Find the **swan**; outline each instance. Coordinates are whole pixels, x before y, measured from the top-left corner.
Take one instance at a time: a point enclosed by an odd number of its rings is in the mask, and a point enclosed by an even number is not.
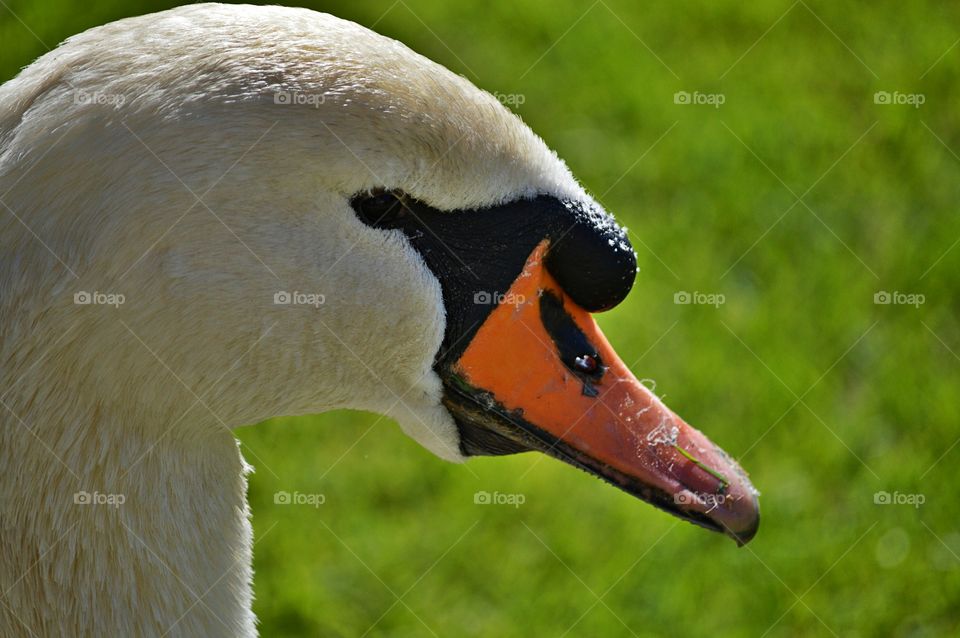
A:
[[[746,543],[758,529],[757,493],[738,464],[670,410],[632,375],[599,330],[591,315],[619,304],[632,287],[637,262],[626,235],[543,141],[492,96],[399,43],[350,22],[304,9],[200,4],[107,24],[70,38],[0,87],[0,473],[0,636],[254,636],[248,471],[232,428],[274,417],[354,407],[387,415],[421,445],[447,461],[535,450],[558,458],[686,520]]]

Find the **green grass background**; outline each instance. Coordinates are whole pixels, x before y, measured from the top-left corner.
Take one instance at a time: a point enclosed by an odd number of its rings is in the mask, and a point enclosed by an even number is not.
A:
[[[599,319],[608,336],[639,377],[653,378],[668,404],[741,460],[763,494],[761,532],[747,548],[679,521],[560,463],[535,455],[476,460],[463,467],[441,462],[404,437],[394,423],[366,413],[338,412],[310,418],[280,419],[240,430],[249,461],[259,468],[249,486],[256,533],[256,609],[265,636],[776,636],[955,636],[960,625],[960,453],[958,419],[960,267],[960,128],[957,121],[960,6],[933,2],[836,3],[817,1],[635,3],[627,0],[473,3],[432,0],[306,2],[400,40],[492,92],[524,95],[517,112],[568,162],[576,175],[629,227],[642,269],[628,301]],[[5,79],[65,37],[108,21],[173,6],[165,2],[5,0],[0,5],[0,79]],[[673,304],[676,291],[722,293],[727,301],[720,308]],[[325,494],[321,507],[273,505],[276,490]],[[477,490],[524,494],[521,507],[473,505]],[[872,96],[879,90],[924,94],[923,106],[876,105]],[[923,506],[874,505],[877,490],[924,494]],[[921,307],[873,304],[878,290],[924,294]],[[724,94],[723,106],[676,105],[676,91]]]

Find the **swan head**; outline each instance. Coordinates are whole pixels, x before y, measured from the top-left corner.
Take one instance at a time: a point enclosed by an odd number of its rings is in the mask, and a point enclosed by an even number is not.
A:
[[[675,414],[633,376],[601,333],[591,315],[620,303],[632,286],[637,264],[626,234],[582,187],[545,143],[492,96],[404,46],[352,23],[302,9],[192,5],[169,12],[121,21],[75,36],[0,89],[0,103],[11,107],[0,123],[5,200],[46,244],[1,267],[34,274],[16,299],[58,331],[77,330],[71,365],[87,380],[77,392],[100,408],[117,403],[117,395],[135,397],[139,413],[174,414],[195,399],[204,404],[176,430],[242,425],[278,415],[315,413],[335,408],[367,409],[395,418],[410,437],[445,459],[538,450],[581,468],[667,511],[746,543],[758,523],[756,493],[738,464]],[[77,292],[122,295],[123,304],[76,303]],[[55,322],[43,311],[56,298]]]

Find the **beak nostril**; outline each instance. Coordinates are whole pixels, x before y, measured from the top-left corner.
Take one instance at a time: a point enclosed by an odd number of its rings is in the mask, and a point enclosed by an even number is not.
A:
[[[565,366],[587,384],[597,383],[607,370],[595,344],[590,341],[564,306],[563,300],[551,290],[540,290],[540,310],[542,325],[556,347],[556,352]]]
[[[599,366],[597,359],[594,355],[588,354],[577,356],[574,360],[574,366],[577,370],[587,374],[595,373],[598,370]]]

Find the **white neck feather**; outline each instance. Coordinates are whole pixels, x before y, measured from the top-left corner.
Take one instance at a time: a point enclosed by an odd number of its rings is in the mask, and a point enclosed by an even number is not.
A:
[[[44,398],[48,409],[31,411],[24,401],[7,398],[0,424],[0,467],[4,468],[0,497],[3,508],[0,533],[0,580],[3,590],[0,607],[0,635],[7,636],[254,636],[251,582],[251,531],[245,497],[247,468],[229,430],[205,429],[195,433],[183,425],[197,414],[196,409],[180,423],[118,423],[130,416],[70,404],[71,389],[59,380],[52,383],[48,393],[65,399],[51,406],[52,395]],[[157,427],[170,430],[163,438],[156,437]],[[30,414],[22,422],[13,413]]]
[[[229,429],[275,416],[315,413],[344,406],[394,416],[407,433],[441,457],[460,461],[456,426],[440,402],[441,383],[431,367],[445,331],[440,284],[402,235],[364,226],[351,212],[349,196],[374,187],[399,188],[442,209],[476,208],[540,192],[589,200],[557,157],[492,96],[391,40],[336,18],[299,9],[194,4],[161,14],[122,21],[78,35],[0,88],[0,193],[11,214],[0,214],[0,635],[253,636],[250,581],[251,531],[245,497],[247,468]],[[73,303],[77,291],[123,294],[120,308]],[[323,306],[273,304],[278,290],[324,295]],[[277,104],[278,91],[325,97],[316,105]],[[80,492],[124,504],[75,504]]]

